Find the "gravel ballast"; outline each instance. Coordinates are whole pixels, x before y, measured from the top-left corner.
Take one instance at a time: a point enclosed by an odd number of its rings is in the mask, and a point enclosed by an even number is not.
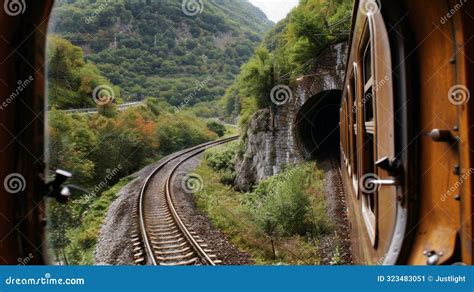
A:
[[[140,171],[132,175],[135,179],[121,189],[116,200],[110,206],[106,217],[102,226],[96,247],[95,254],[95,263],[98,265],[133,265],[133,255],[130,247],[132,227],[132,219],[131,217],[133,208],[137,202],[141,188],[147,178],[159,164],[159,162],[146,167]]]
[[[112,204],[109,209],[101,229],[95,252],[95,263],[98,265],[133,265],[134,261],[131,246],[132,222],[132,212],[134,207],[138,200],[140,191],[147,178],[159,165],[161,161],[148,166],[130,177],[136,178],[121,189],[116,200]],[[184,217],[184,221],[187,227],[195,231],[205,242],[223,265],[244,265],[253,263],[249,255],[241,252],[230,243],[222,232],[216,229],[205,215],[196,210],[193,194],[183,191],[181,182],[186,174],[192,172],[199,162],[199,156],[185,162],[178,170],[174,182],[174,188],[175,196],[173,200],[177,209],[179,214]]]
[[[193,229],[208,246],[213,251],[210,253],[216,255],[218,260],[222,261],[221,265],[248,265],[253,264],[253,262],[250,255],[240,251],[233,245],[229,241],[225,235],[221,231],[214,227],[206,215],[196,209],[195,200],[193,194],[188,191],[183,191],[183,186],[186,174],[192,174],[193,170],[199,165],[199,157],[196,157],[187,161],[182,165],[174,178],[174,197],[173,199],[178,212],[184,219],[183,220],[187,227]],[[201,182],[204,184],[207,182],[203,181]]]
[[[352,255],[350,247],[350,226],[347,215],[347,209],[343,185],[339,170],[339,165],[334,154],[329,154],[327,157],[318,159],[317,165],[325,172],[324,186],[325,188],[327,208],[327,215],[331,221],[335,224],[335,231],[334,233],[324,237],[319,247],[323,265],[331,265],[335,264],[340,265],[352,265]],[[334,257],[340,258],[338,263],[333,262]]]

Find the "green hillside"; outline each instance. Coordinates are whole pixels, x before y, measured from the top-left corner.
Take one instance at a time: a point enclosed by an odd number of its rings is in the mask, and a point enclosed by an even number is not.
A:
[[[94,64],[84,60],[84,53],[80,47],[72,45],[69,41],[51,34],[48,38],[48,48],[47,52],[48,68],[48,78],[49,82],[48,86],[49,96],[48,100],[50,108],[60,109],[91,108],[101,105],[106,107],[110,107],[110,100],[99,100],[99,95],[97,89],[104,89],[117,102],[121,102],[119,95],[119,89],[112,86],[110,81],[102,75]]]
[[[102,74],[115,85],[121,87],[121,96],[126,100],[140,100],[147,97],[162,98],[174,106],[192,105],[204,101],[212,101],[222,96],[226,89],[240,72],[240,68],[253,54],[255,47],[260,43],[265,32],[271,28],[272,24],[261,11],[245,0],[206,0],[193,2],[187,6],[176,0],[144,0],[90,1],[70,0],[58,2],[52,18],[51,31],[79,46],[83,49],[87,61],[94,63]],[[193,3],[198,3],[198,7],[193,7]]]
[[[317,62],[317,56],[332,43],[348,39],[352,6],[352,0],[301,0],[299,5],[289,15],[270,30],[265,36],[264,40],[258,48],[255,55],[242,68],[241,72],[234,83],[228,89],[222,103],[225,104],[227,117],[241,115],[241,123],[245,124],[257,109],[271,106],[270,93],[273,88],[278,85],[292,85],[298,76],[309,73]]]

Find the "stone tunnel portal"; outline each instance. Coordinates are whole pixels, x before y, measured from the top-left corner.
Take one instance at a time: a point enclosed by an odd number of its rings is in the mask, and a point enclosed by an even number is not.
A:
[[[296,138],[300,148],[304,156],[309,159],[314,157],[319,154],[339,150],[339,114],[342,90],[330,90],[320,92],[309,99],[306,102],[300,109],[296,117],[295,126]]]

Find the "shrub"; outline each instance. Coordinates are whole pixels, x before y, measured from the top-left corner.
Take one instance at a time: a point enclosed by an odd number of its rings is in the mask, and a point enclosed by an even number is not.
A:
[[[157,120],[158,125],[156,134],[160,142],[160,150],[164,153],[171,153],[197,145],[214,139],[218,136],[216,134],[207,129],[205,122],[185,113],[181,113],[177,114],[162,114]]]
[[[234,170],[235,159],[237,151],[237,146],[234,142],[230,145],[225,145],[213,148],[209,150],[205,153],[204,157],[210,167],[214,170],[220,172],[233,172]]]
[[[278,263],[283,262],[291,264],[320,264],[318,243],[333,230],[333,226],[328,219],[323,185],[324,181],[323,172],[310,163],[296,166],[289,167],[280,174],[261,181],[251,193],[239,193],[231,187],[224,185],[230,179],[228,170],[231,160],[225,158],[225,152],[237,151],[240,143],[234,142],[206,151],[204,155],[204,160],[196,171],[206,182],[202,191],[196,193],[197,207],[207,214],[215,226],[219,228],[240,248],[250,253],[259,264]]]
[[[246,194],[242,207],[252,213],[259,228],[266,234],[280,236],[307,235],[320,236],[331,230],[331,225],[326,216],[326,205],[323,187],[323,172],[308,164],[288,167],[284,172],[263,181],[250,193]],[[206,164],[219,174],[221,183],[231,185],[235,179],[235,159],[238,147],[237,142],[213,148],[205,152],[204,157]]]
[[[260,184],[250,196],[254,196],[258,199],[258,204],[253,203],[255,208],[253,212],[261,229],[267,233],[282,236],[302,235],[311,234],[317,236],[327,233],[331,229],[330,224],[326,218],[325,207],[325,200],[322,194],[322,172],[313,168],[310,164],[300,166],[294,166],[287,169],[283,172],[264,181]]]
[[[215,133],[220,137],[224,136],[226,131],[226,130],[225,126],[220,123],[213,121],[208,123],[207,124],[207,128],[211,131]]]

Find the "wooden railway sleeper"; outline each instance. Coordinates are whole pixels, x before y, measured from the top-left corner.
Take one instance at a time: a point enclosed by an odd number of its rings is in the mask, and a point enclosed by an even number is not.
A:
[[[174,263],[159,263],[159,265],[164,266],[180,266],[191,265],[196,263],[199,262],[199,258],[196,257],[196,258],[191,259],[187,261],[178,262]]]
[[[195,256],[195,254],[194,252],[190,252],[184,255],[175,256],[171,257],[156,257],[157,260],[160,261],[164,262],[169,261],[183,260],[188,259],[191,257]]]
[[[189,245],[185,242],[182,243],[173,245],[163,246],[161,247],[153,246],[153,248],[155,251],[174,249],[181,248],[187,245]]]
[[[164,251],[155,251],[155,254],[163,256],[166,255],[177,254],[187,252],[191,250],[191,247],[189,246],[187,247],[176,250]]]
[[[159,245],[166,245],[176,243],[185,242],[185,238],[184,237],[180,237],[180,238],[176,240],[164,241],[158,241],[154,242],[154,244]]]

